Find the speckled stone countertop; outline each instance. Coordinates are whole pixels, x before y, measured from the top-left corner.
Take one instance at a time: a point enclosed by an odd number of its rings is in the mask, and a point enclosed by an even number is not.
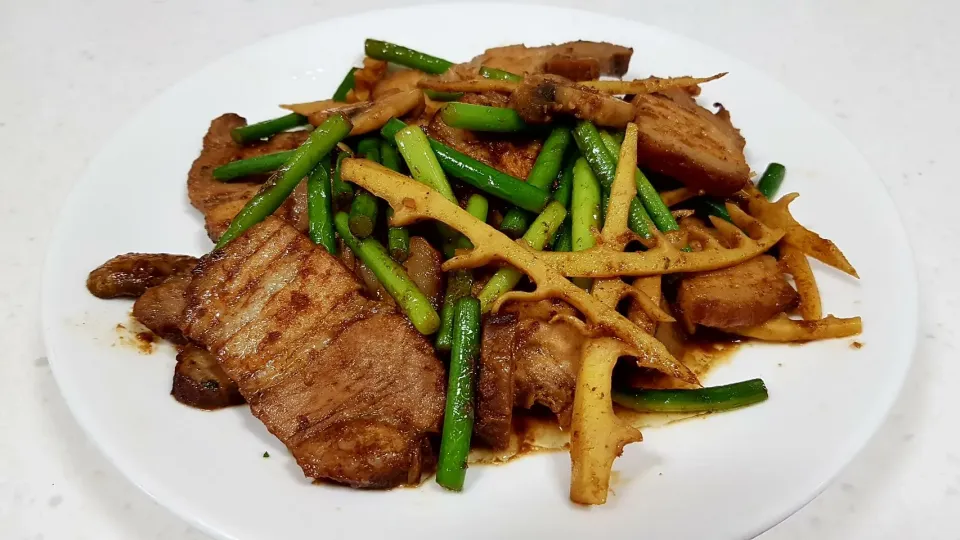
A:
[[[113,131],[162,90],[213,60],[245,44],[319,19],[371,9],[421,2],[368,0],[354,2],[185,0],[57,2],[0,2],[0,151],[4,165],[0,174],[0,231],[5,249],[0,265],[0,538],[193,539],[207,538],[164,509],[120,475],[93,446],[65,408],[47,365],[39,324],[40,271],[55,220],[74,181]],[[960,373],[956,345],[960,290],[948,276],[957,275],[960,195],[954,160],[960,147],[960,32],[956,31],[960,2],[895,0],[865,3],[853,0],[634,2],[555,0],[557,4],[628,16],[696,39],[745,60],[784,83],[829,118],[854,142],[881,176],[899,206],[914,249],[920,281],[920,342],[900,399],[878,434],[827,490],[805,508],[763,536],[763,540],[817,539],[960,539],[960,393],[955,389]]]

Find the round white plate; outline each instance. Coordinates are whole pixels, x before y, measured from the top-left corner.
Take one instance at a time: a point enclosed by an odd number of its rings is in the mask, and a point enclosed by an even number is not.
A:
[[[95,158],[66,205],[47,261],[43,295],[43,320],[50,363],[66,401],[80,423],[119,469],[151,496],[191,522],[219,537],[252,540],[283,538],[428,538],[581,537],[598,533],[677,539],[728,539],[752,537],[775,524],[813,498],[868,440],[893,402],[907,369],[915,340],[917,300],[911,253],[890,197],[862,157],[840,133],[786,89],[741,62],[695,42],[633,21],[544,6],[499,6],[462,4],[383,11],[328,21],[289,32],[238,51],[173,87],[143,110]],[[515,43],[540,44],[579,39],[602,40],[634,47],[630,76],[731,74],[704,87],[701,103],[724,102],[748,141],[748,158],[756,171],[775,159],[789,167],[784,192],[800,191],[794,214],[814,230],[837,242],[861,274],[860,282],[815,263],[827,313],[864,316],[863,349],[855,350],[848,339],[797,346],[750,346],[709,377],[708,385],[762,376],[771,391],[769,402],[739,411],[645,431],[644,443],[630,445],[615,464],[616,480],[607,506],[578,508],[568,501],[569,458],[564,452],[528,457],[504,466],[471,468],[463,494],[446,493],[431,481],[417,488],[378,492],[314,485],[305,479],[287,452],[244,407],[205,413],[178,404],[169,395],[174,354],[168,346],[149,356],[119,342],[116,323],[127,323],[130,302],[97,300],[83,286],[87,272],[111,256],[129,251],[203,254],[210,249],[199,214],[188,205],[184,179],[211,118],[233,111],[256,121],[281,114],[274,105],[329,97],[348,67],[359,62],[366,36],[389,40],[456,61],[464,61],[488,47]]]

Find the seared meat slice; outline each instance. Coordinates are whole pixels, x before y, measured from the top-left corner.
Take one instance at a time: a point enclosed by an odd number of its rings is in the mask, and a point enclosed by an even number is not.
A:
[[[186,342],[180,329],[183,323],[183,314],[186,304],[186,291],[191,279],[189,274],[173,275],[161,284],[149,289],[133,304],[133,316],[142,324],[156,334],[168,340],[181,345]]]
[[[210,410],[242,404],[244,400],[236,385],[227,375],[219,365],[215,357],[204,349],[192,344],[186,344],[177,356],[177,362],[174,373],[171,393],[177,401],[193,407]]]
[[[752,259],[728,268],[696,274],[683,278],[679,286],[676,301],[681,316],[689,326],[696,324],[722,329],[758,325],[796,305],[798,298],[796,291],[790,286],[774,258],[768,255],[761,255]]]
[[[634,119],[635,113],[632,105],[620,99],[589,88],[576,85],[571,81],[562,77],[551,75],[528,75],[511,95],[510,104],[527,123],[548,123],[556,113],[571,114],[583,120],[589,120],[601,126],[621,128]]]
[[[242,146],[235,142],[231,136],[232,129],[246,125],[246,121],[236,114],[228,113],[213,120],[205,137],[200,155],[194,162],[188,174],[188,194],[192,205],[204,214],[208,236],[215,242],[225,230],[230,222],[252,196],[259,192],[260,186],[253,181],[262,181],[264,178],[252,178],[250,182],[222,182],[213,178],[212,173],[215,168],[237,160],[296,148],[306,140],[308,133],[303,130],[278,134],[265,142]],[[288,220],[301,230],[306,230],[307,223],[305,186],[301,185],[275,214]]]
[[[435,309],[440,307],[444,290],[443,273],[442,268],[443,256],[428,241],[419,236],[410,237],[409,256],[402,264],[414,283],[430,300]]]
[[[514,360],[515,402],[517,406],[529,408],[536,404],[544,405],[560,417],[563,423],[572,406],[576,379],[584,338],[575,326],[562,320],[551,321],[558,315],[576,315],[576,310],[563,301],[547,301],[514,303],[506,309],[518,315],[517,339]]]
[[[530,408],[537,404],[545,406],[559,417],[561,424],[567,425],[573,402],[575,383],[584,338],[577,328],[570,323],[554,317],[577,314],[574,309],[563,301],[546,300],[508,304],[500,315],[489,317],[485,320],[483,340],[478,371],[476,424],[475,431],[480,438],[495,448],[502,448],[508,443],[513,407]]]
[[[623,76],[628,69],[633,50],[629,48],[602,42],[575,41],[561,44],[536,47],[527,47],[521,44],[488,49],[481,55],[476,57],[467,64],[474,72],[482,66],[500,69],[519,75],[542,73],[556,74],[575,80],[591,80],[603,75]]]
[[[643,168],[675,178],[691,188],[701,189],[713,195],[726,196],[738,191],[749,181],[750,170],[743,151],[746,142],[730,121],[729,113],[722,108],[716,115],[698,105],[687,91],[675,90],[658,94],[637,94],[632,102],[636,108],[636,122],[638,126],[638,164]]]
[[[425,459],[430,458],[425,437],[439,431],[444,402],[444,371],[429,342],[387,304],[366,299],[356,278],[335,258],[280,219],[270,217],[224,247],[201,259],[188,290],[184,334],[209,349],[230,377],[235,380],[255,415],[289,448],[306,475],[360,487],[380,488],[418,481]]]
[[[450,127],[438,115],[433,117],[426,129],[428,135],[449,146],[505,173],[520,179],[527,179],[542,145],[541,141],[528,136],[520,137],[511,137],[510,135],[476,132]],[[473,104],[500,107],[508,106],[508,97],[494,92],[484,94],[466,94],[460,101]]]
[[[113,257],[89,273],[86,284],[89,291],[97,297],[106,299],[121,297],[140,297],[148,288],[159,285],[172,275],[189,273],[197,263],[197,259],[191,256],[183,255],[130,253]]]
[[[477,390],[474,435],[495,449],[501,449],[508,446],[512,427],[512,412],[514,404],[514,381],[513,368],[517,322],[517,315],[510,313],[491,315],[484,320],[482,336],[481,355],[477,370]]]

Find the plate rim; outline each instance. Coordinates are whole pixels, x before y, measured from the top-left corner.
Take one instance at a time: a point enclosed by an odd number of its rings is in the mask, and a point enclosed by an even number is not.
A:
[[[914,362],[920,325],[919,314],[919,279],[914,252],[903,219],[887,184],[872,163],[846,135],[816,107],[811,105],[777,78],[719,47],[704,43],[695,37],[640,20],[628,13],[619,18],[607,13],[583,9],[549,5],[515,5],[504,2],[459,1],[442,4],[420,3],[399,7],[363,10],[334,17],[312,20],[240,46],[198,67],[143,102],[97,149],[79,177],[72,185],[59,211],[45,255],[41,273],[40,318],[43,341],[54,379],[68,409],[87,436],[113,467],[157,504],[167,509],[178,518],[214,537],[234,540],[233,536],[214,526],[184,505],[185,501],[175,494],[163,495],[163,488],[148,489],[134,465],[125,458],[123,452],[108,443],[109,438],[99,428],[90,410],[76,404],[83,397],[58,375],[58,358],[66,360],[70,353],[56,350],[55,325],[50,315],[54,310],[52,283],[56,270],[53,265],[54,254],[60,250],[69,224],[64,213],[92,180],[91,173],[94,163],[161,100],[217,65],[295,33],[309,28],[358,20],[374,14],[387,14],[426,9],[537,8],[571,16],[587,16],[597,19],[617,20],[646,29],[652,29],[699,47],[711,50],[737,62],[765,78],[782,93],[813,111],[834,134],[845,142],[867,168],[894,210],[896,230],[907,250],[901,260],[902,270],[911,277],[900,291],[902,306],[908,310],[905,318],[913,323],[902,331],[905,360],[901,362],[895,387],[870,416],[862,418],[866,427],[837,461],[829,464],[831,472],[801,501],[791,505],[774,518],[758,522],[750,534],[754,537],[771,529],[803,508],[824,491],[854,460],[876,436],[900,396]]]

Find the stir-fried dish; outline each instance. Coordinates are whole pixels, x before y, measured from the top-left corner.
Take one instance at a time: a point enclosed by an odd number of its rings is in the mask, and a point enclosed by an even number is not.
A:
[[[741,407],[767,400],[767,387],[758,379],[705,389],[696,352],[705,344],[749,340],[796,342],[858,335],[861,319],[825,316],[809,257],[858,277],[837,246],[796,222],[789,208],[797,193],[775,198],[786,168],[771,163],[756,183],[743,153],[746,142],[721,104],[710,110],[697,103],[700,86],[726,74],[625,80],[633,49],[606,43],[582,41],[538,47],[516,45],[491,49],[460,65],[386,42],[366,40],[363,66],[351,69],[330,99],[281,106],[291,113],[253,125],[234,113],[214,118],[186,180],[189,200],[202,215],[214,249],[204,256],[130,253],[113,258],[91,273],[86,285],[98,298],[134,297],[133,317],[178,347],[172,394],[181,403],[209,410],[243,403],[286,445],[307,477],[366,489],[417,483],[435,471],[438,484],[461,491],[472,449],[504,450],[516,437],[517,416],[545,414],[566,435],[572,462],[571,500],[588,505],[606,502],[612,464],[626,444],[642,440],[630,412],[702,414]]]

